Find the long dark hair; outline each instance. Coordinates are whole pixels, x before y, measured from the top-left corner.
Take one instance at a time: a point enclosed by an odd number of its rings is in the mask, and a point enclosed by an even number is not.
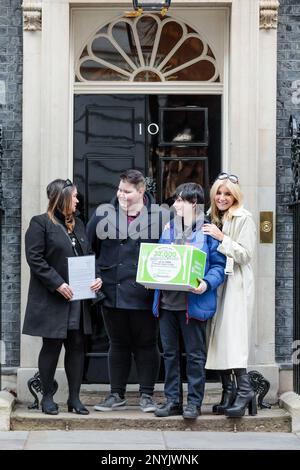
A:
[[[47,213],[50,219],[54,224],[58,223],[55,217],[55,211],[57,210],[61,212],[65,217],[65,224],[69,232],[74,230],[75,220],[74,214],[72,211],[72,196],[73,192],[76,187],[70,180],[57,179],[48,184],[46,191],[47,191],[47,196],[49,200],[47,211]]]

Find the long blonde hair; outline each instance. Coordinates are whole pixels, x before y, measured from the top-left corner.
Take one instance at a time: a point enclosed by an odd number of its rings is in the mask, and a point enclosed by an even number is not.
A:
[[[75,224],[75,217],[72,211],[72,196],[73,192],[76,187],[71,182],[66,185],[67,180],[57,179],[48,184],[47,189],[47,194],[49,201],[48,206],[47,213],[50,219],[54,224],[59,223],[55,217],[55,211],[58,210],[65,216],[65,224],[69,232],[73,231]]]
[[[220,228],[222,227],[226,219],[231,219],[233,212],[238,208],[242,206],[243,198],[243,194],[238,183],[234,183],[227,179],[221,180],[217,179],[211,187],[210,193],[211,209],[210,207],[211,222],[218,226]],[[233,205],[224,213],[220,212],[216,204],[215,200],[217,193],[221,186],[223,186],[231,193],[234,198]]]

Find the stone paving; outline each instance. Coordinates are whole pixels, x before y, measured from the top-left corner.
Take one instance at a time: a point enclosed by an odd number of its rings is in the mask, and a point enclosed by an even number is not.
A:
[[[14,431],[0,432],[0,450],[128,450],[254,450],[300,450],[300,434],[286,433],[260,433],[244,432],[240,433],[228,432],[198,432],[186,431],[182,432],[162,431],[142,431],[138,430],[120,431],[48,431]]]

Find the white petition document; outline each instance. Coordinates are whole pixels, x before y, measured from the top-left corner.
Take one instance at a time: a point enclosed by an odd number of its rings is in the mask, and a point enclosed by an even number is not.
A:
[[[69,284],[73,291],[73,296],[71,300],[81,300],[91,298],[95,298],[96,294],[90,289],[91,284],[95,279],[95,255],[89,255],[85,256],[69,257],[68,260],[68,264]]]

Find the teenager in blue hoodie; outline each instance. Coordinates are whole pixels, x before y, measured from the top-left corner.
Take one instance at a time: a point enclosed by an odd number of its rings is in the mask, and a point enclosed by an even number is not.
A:
[[[179,291],[155,291],[153,307],[154,316],[159,317],[159,323],[165,369],[165,385],[164,390],[166,402],[154,412],[157,417],[164,417],[181,414],[187,419],[196,419],[201,412],[201,406],[204,394],[205,380],[206,345],[206,320],[212,317],[216,311],[217,297],[217,288],[224,280],[225,256],[217,251],[218,241],[210,236],[203,233],[201,229],[204,222],[204,214],[203,210],[204,196],[202,187],[195,183],[185,183],[177,187],[175,194],[176,199],[174,205],[176,216],[163,233],[159,243],[166,244],[190,244],[207,253],[205,274],[198,287],[187,292]],[[186,354],[186,371],[188,386],[187,405],[183,412],[181,386],[179,336],[181,330]]]

